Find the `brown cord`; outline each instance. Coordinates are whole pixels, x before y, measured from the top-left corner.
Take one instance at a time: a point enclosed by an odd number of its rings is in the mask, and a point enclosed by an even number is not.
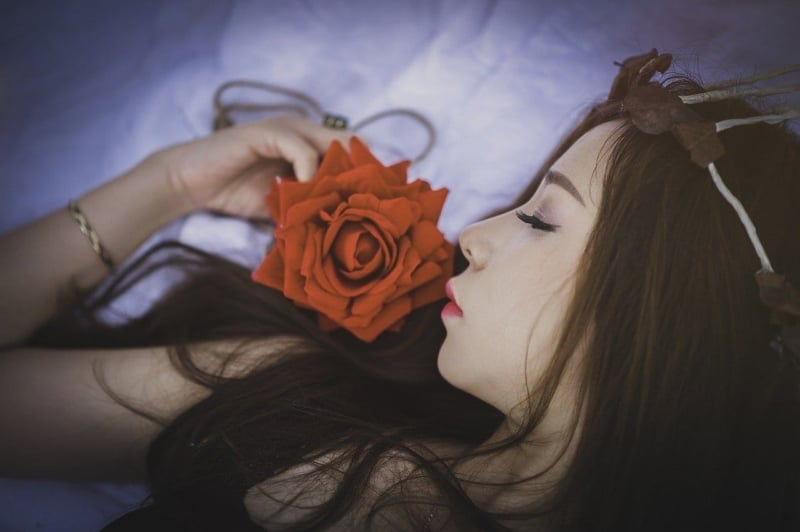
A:
[[[259,81],[239,79],[226,82],[220,85],[216,90],[213,97],[214,117],[212,126],[214,131],[236,125],[230,113],[234,111],[287,111],[296,113],[307,118],[312,114],[316,115],[325,126],[335,129],[345,129],[348,125],[348,120],[343,116],[325,111],[317,101],[304,93],[276,85]],[[394,108],[366,117],[351,127],[352,131],[357,131],[382,118],[394,115],[404,115],[420,123],[426,130],[428,134],[428,142],[419,155],[412,159],[412,164],[420,163],[430,152],[436,143],[436,134],[435,129],[431,122],[419,112],[405,108]],[[257,89],[289,97],[300,103],[265,104],[245,103],[236,102],[223,103],[222,98],[224,91],[237,86]]]

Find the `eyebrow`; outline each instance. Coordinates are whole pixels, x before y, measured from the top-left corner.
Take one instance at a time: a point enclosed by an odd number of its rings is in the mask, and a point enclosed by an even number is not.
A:
[[[545,175],[543,179],[544,184],[550,183],[561,187],[574,197],[581,205],[585,206],[585,203],[582,197],[573,183],[566,175],[556,170],[550,169]]]

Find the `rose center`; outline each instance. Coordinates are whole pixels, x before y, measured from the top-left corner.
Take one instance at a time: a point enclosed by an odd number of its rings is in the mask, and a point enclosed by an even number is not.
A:
[[[361,279],[374,273],[382,267],[383,263],[382,253],[380,251],[380,244],[373,232],[360,223],[346,223],[342,227],[333,244],[333,255],[339,270],[344,276],[352,280]]]

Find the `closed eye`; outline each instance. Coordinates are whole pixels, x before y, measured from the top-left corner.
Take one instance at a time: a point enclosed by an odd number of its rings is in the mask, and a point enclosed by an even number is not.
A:
[[[518,219],[536,229],[548,232],[554,232],[559,226],[545,222],[540,218],[534,214],[526,214],[520,211],[516,211],[516,215]]]

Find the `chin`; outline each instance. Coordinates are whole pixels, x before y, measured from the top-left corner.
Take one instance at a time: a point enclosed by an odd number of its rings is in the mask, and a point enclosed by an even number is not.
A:
[[[498,397],[498,393],[502,393],[503,387],[492,385],[493,377],[490,373],[492,369],[481,365],[479,360],[475,361],[470,360],[470,355],[474,356],[475,352],[457,345],[451,340],[446,339],[439,351],[437,359],[437,368],[443,379],[456,388],[477,398],[499,409],[499,401],[503,397]]]
[[[446,337],[439,350],[437,357],[437,367],[439,372],[445,380],[452,383],[450,380],[450,376],[453,363],[452,358],[451,348],[448,335],[448,337]]]
[[[437,359],[437,367],[439,372],[446,381],[455,387],[460,389],[470,394],[469,383],[472,379],[469,370],[469,366],[464,356],[459,357],[459,351],[447,337],[440,348]]]

